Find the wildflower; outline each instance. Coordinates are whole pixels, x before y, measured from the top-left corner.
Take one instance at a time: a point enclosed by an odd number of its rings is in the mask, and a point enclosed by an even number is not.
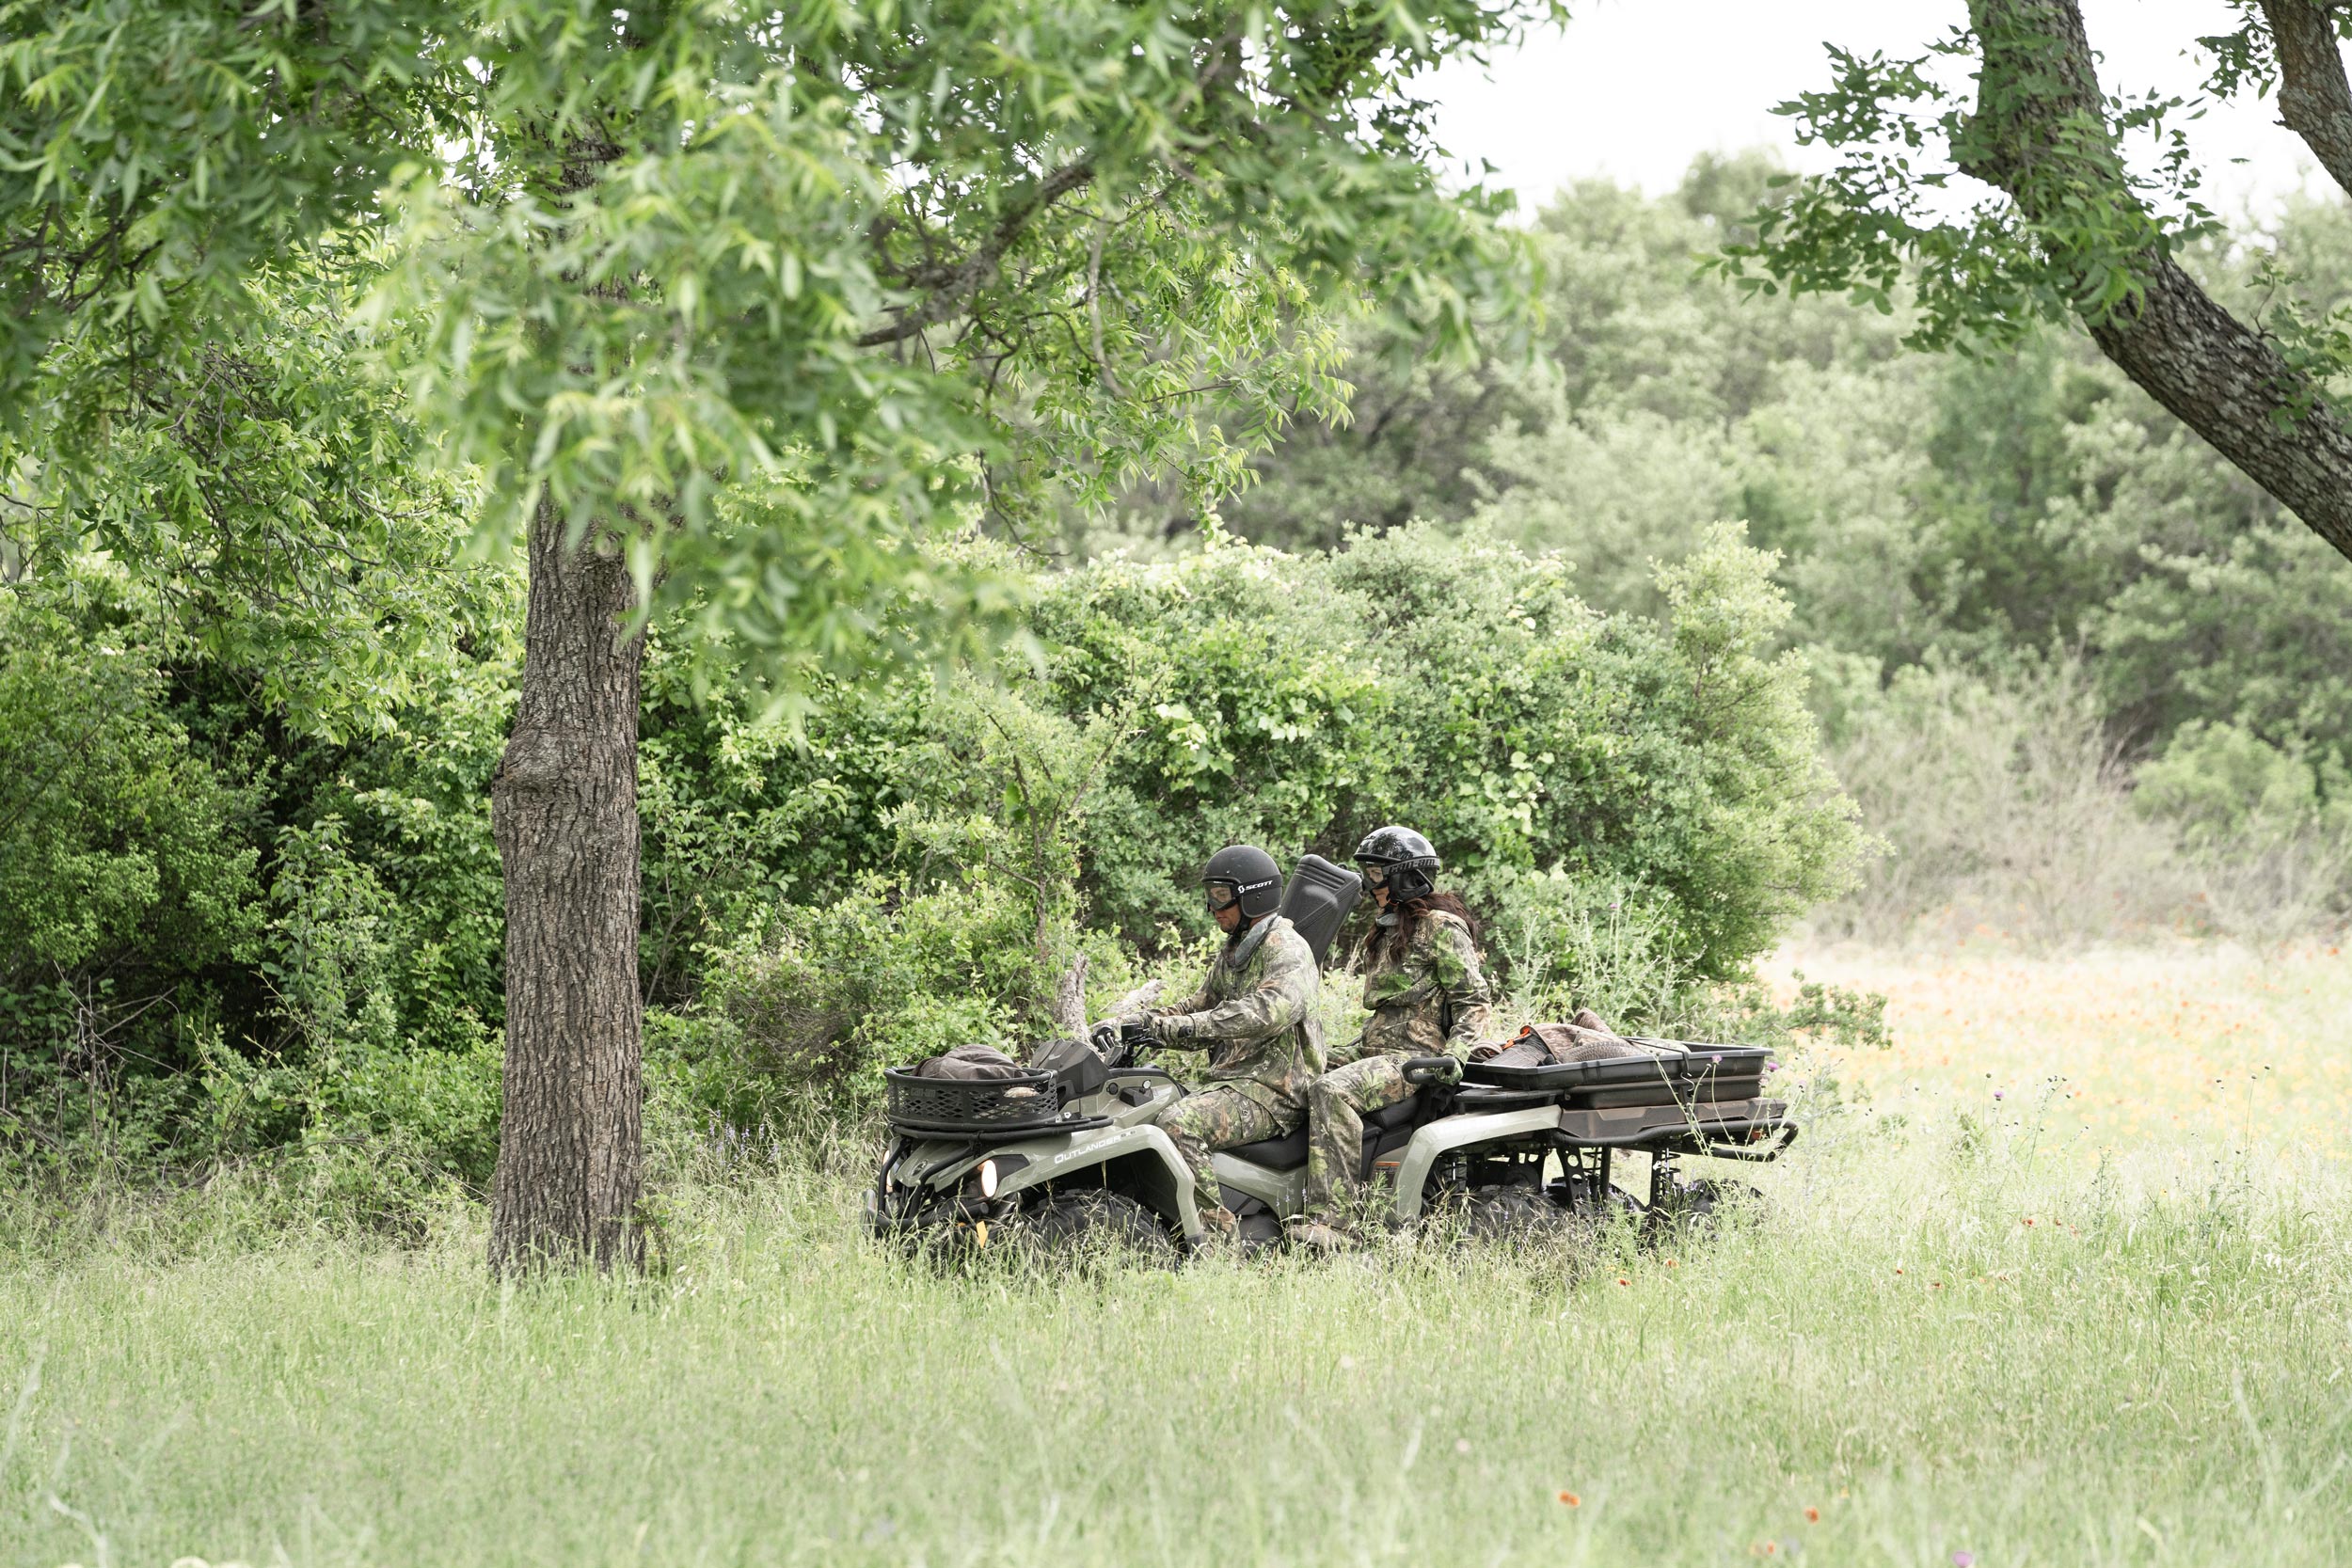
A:
[[[1965,1550],[1956,1550],[1951,1555],[1951,1560],[1955,1568],[1974,1568],[1975,1559],[1972,1553]]]
[[[1558,1502],[1572,1508],[1580,1506],[1581,1500],[1576,1493],[1566,1490],[1561,1490],[1556,1495]]]
[[[1808,1523],[1819,1523],[1820,1513],[1818,1507],[1809,1506],[1803,1511]]]
[[[1622,1287],[1629,1286],[1629,1281],[1627,1277],[1619,1276],[1616,1280],[1617,1284]]]
[[[1468,1454],[1472,1447],[1467,1438],[1457,1438],[1454,1446],[1455,1450],[1458,1454]]]

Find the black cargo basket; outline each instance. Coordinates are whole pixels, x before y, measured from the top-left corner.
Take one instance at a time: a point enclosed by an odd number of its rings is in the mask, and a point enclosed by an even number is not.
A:
[[[1057,1073],[1026,1069],[1013,1076],[980,1080],[953,1080],[919,1076],[913,1069],[886,1069],[886,1118],[894,1128],[913,1132],[955,1133],[993,1132],[1050,1124],[1059,1118],[1060,1105]]]

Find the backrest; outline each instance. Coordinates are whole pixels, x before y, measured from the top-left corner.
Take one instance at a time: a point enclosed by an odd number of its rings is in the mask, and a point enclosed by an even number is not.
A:
[[[1324,965],[1336,934],[1360,896],[1362,882],[1360,875],[1313,854],[1303,855],[1286,886],[1279,913],[1292,923],[1312,950],[1318,966]]]

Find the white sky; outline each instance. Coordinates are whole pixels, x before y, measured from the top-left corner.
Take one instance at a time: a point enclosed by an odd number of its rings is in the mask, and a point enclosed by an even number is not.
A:
[[[1441,140],[1454,158],[1492,163],[1495,182],[1518,191],[1522,210],[1533,210],[1566,181],[1603,174],[1655,194],[1674,188],[1697,152],[1772,145],[1800,169],[1825,166],[1822,150],[1799,150],[1772,105],[1830,82],[1823,43],[1911,57],[1965,16],[1963,0],[1582,0],[1565,29],[1539,32],[1487,71],[1452,67],[1432,77]],[[2195,38],[2232,30],[2236,24],[2225,0],[2084,0],[2085,20],[2107,91],[2137,94],[2153,87],[2194,97],[2206,67]],[[2275,102],[2216,103],[2192,129],[2209,204],[2227,215],[2249,202],[2259,211],[2299,185],[2322,188],[2307,149],[2276,121]]]

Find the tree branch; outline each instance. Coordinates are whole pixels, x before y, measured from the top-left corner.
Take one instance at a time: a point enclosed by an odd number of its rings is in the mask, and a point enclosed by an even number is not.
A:
[[[927,294],[920,304],[888,326],[867,332],[854,341],[859,347],[882,346],[914,337],[952,316],[967,297],[993,280],[1004,255],[1033,219],[1068,193],[1092,182],[1092,163],[1083,160],[1057,169],[1038,183],[1026,199],[1012,206],[991,233],[966,259],[952,265],[927,264],[911,274],[907,282]]]
[[[2352,194],[2352,91],[2339,48],[2333,6],[2314,0],[2259,0],[2271,32],[2280,73],[2279,101],[2282,122],[2303,139],[2339,186]]]
[[[2148,238],[2128,258],[2138,295],[2085,321],[2097,345],[2127,376],[2352,560],[2352,434],[2277,346],[2219,306],[2172,260],[2150,224]],[[2082,193],[2090,190],[2120,213],[2145,215],[2123,181],[2077,0],[1970,0],[1971,22],[1984,50],[1979,102],[1961,166],[2007,191],[2057,263],[2108,266],[2114,258],[2079,222]]]

